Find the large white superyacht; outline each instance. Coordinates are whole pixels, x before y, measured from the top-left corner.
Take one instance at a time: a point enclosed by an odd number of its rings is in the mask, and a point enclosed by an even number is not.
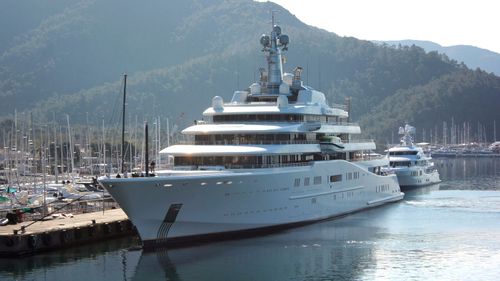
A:
[[[260,80],[245,90],[235,92],[230,102],[226,104],[220,96],[212,98],[212,106],[203,112],[204,119],[181,131],[191,138],[191,142],[168,147],[160,152],[174,157],[174,169],[157,171],[155,176],[119,178],[102,177],[98,181],[116,200],[135,226],[145,246],[154,246],[160,243],[201,239],[284,227],[326,219],[397,201],[403,198],[396,175],[384,173],[381,168],[389,164],[387,157],[377,157],[369,151],[376,149],[373,140],[354,140],[353,136],[362,133],[359,124],[350,123],[346,106],[329,106],[323,93],[304,85],[301,79],[301,68],[297,67],[292,73],[283,73],[281,52],[288,48],[289,38],[274,23],[271,34],[261,36],[260,42],[266,55],[267,70],[261,69]]]
[[[423,148],[413,143],[413,136],[415,133],[415,127],[406,124],[405,127],[399,127],[399,134],[403,135],[400,142],[400,145],[392,147],[387,150],[390,163],[390,167],[389,170],[396,173],[401,188],[424,186],[441,182],[439,172],[432,161],[432,158],[424,153]]]

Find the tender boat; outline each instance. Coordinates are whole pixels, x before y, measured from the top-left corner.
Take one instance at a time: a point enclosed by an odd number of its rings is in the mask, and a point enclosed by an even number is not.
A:
[[[230,102],[226,103],[218,95],[212,99],[212,106],[203,112],[204,118],[181,132],[192,139],[187,143],[177,144],[166,148],[160,152],[174,158],[174,168],[170,170],[156,171],[154,176],[139,177],[99,178],[99,182],[119,204],[136,227],[145,247],[159,244],[222,237],[292,226],[332,218],[401,200],[404,194],[400,190],[396,175],[383,173],[380,168],[389,164],[387,156],[373,157],[370,152],[376,148],[373,140],[355,140],[353,136],[361,134],[359,124],[348,122],[348,112],[345,106],[329,105],[323,93],[303,84],[301,77],[302,68],[296,67],[292,74],[283,72],[281,52],[287,50],[289,38],[281,32],[281,28],[273,24],[271,35],[262,35],[260,41],[266,54],[267,70],[261,69],[260,80],[244,90],[235,92]]]
[[[428,185],[441,182],[439,173],[433,162],[431,157],[426,155],[422,147],[413,143],[413,136],[415,133],[415,128],[407,124],[403,127],[399,127],[399,134],[403,135],[401,139],[400,145],[391,148],[386,151],[388,155],[390,163],[390,167],[389,170],[395,172],[398,178],[399,183],[402,188]]]

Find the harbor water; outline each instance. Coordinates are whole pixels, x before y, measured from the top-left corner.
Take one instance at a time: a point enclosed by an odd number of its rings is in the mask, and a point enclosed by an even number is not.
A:
[[[439,184],[405,191],[405,198],[400,202],[353,214],[334,220],[325,221],[272,234],[245,239],[216,242],[183,248],[143,253],[136,238],[120,239],[17,259],[0,259],[0,280],[193,280],[500,280],[500,158],[454,158],[449,159],[435,159],[443,182]]]

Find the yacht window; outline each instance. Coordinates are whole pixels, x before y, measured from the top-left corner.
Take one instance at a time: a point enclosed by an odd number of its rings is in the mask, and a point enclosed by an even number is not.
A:
[[[294,182],[294,186],[296,187],[300,186],[300,178],[295,178]]]
[[[314,179],[314,184],[317,185],[321,184],[321,176],[315,176]]]
[[[418,151],[393,151],[389,152],[389,155],[397,156],[400,155],[417,155],[418,153]]]
[[[265,121],[288,122],[300,122],[304,120],[304,116],[299,114],[233,114],[231,115],[217,115],[213,116],[213,122],[218,123],[218,122],[222,123],[227,122],[242,122]]]
[[[409,161],[399,161],[395,162],[391,162],[391,166],[394,167],[398,167],[405,166],[409,167],[411,164],[411,162]]]
[[[337,182],[342,181],[342,175],[338,174],[340,175],[334,175],[330,176],[330,182]]]
[[[304,186],[309,186],[310,182],[310,178],[309,177],[305,177],[307,178],[304,178]]]

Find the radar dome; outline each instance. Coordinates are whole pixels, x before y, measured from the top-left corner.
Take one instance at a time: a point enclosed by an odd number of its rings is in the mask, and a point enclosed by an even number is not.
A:
[[[285,45],[289,44],[289,39],[288,35],[285,35],[283,34],[279,36],[279,40],[280,44]]]
[[[218,96],[216,96],[212,98],[212,106],[215,111],[219,111],[223,110],[223,101],[222,97]]]
[[[263,33],[260,39],[260,43],[265,47],[271,46],[270,45],[270,37],[268,35],[264,34]]]
[[[261,92],[261,88],[260,84],[256,83],[252,83],[254,84],[251,84],[250,89],[250,93],[253,95],[260,94]]]
[[[284,73],[283,76],[283,82],[284,82],[290,86],[292,85],[293,79],[293,74],[289,73]]]
[[[278,37],[281,33],[281,28],[277,25],[276,24],[273,28],[273,30],[276,34]]]

